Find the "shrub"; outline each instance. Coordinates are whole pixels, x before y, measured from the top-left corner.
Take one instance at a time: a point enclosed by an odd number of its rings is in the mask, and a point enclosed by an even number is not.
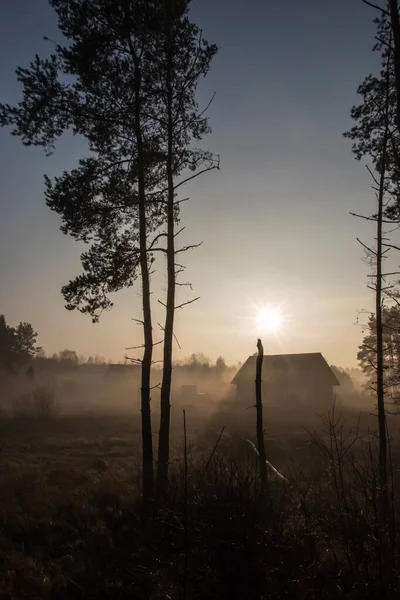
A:
[[[56,414],[57,410],[57,406],[54,389],[43,386],[37,386],[32,393],[24,393],[13,399],[13,413],[15,418],[22,419],[42,418],[47,419],[53,418]]]
[[[57,411],[57,407],[55,395],[55,390],[42,386],[38,386],[33,392],[33,407],[35,412],[37,416],[42,417],[48,419],[54,417]]]

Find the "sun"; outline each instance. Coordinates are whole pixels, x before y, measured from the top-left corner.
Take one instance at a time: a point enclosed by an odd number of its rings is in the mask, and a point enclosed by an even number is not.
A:
[[[260,333],[263,332],[276,333],[282,329],[284,319],[282,314],[279,308],[261,308],[258,312],[256,316],[256,322],[257,328]]]

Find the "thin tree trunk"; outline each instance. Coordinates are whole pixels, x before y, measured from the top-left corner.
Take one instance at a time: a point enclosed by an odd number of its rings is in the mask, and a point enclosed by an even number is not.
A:
[[[167,45],[167,64],[166,81],[167,103],[167,185],[168,189],[167,204],[167,290],[166,313],[164,332],[163,365],[163,372],[161,390],[160,421],[158,455],[157,484],[160,492],[164,492],[168,484],[169,454],[170,419],[170,406],[172,374],[172,359],[176,287],[175,254],[174,180],[173,169],[173,136],[174,130],[172,104],[173,100],[173,86],[172,81],[173,73],[171,29],[171,16],[169,12],[167,19],[168,34]]]
[[[376,293],[375,297],[376,305],[376,325],[377,347],[377,393],[379,436],[379,477],[384,503],[387,498],[387,443],[386,422],[384,388],[384,360],[383,337],[382,306],[382,286],[383,228],[385,181],[388,139],[389,137],[389,86],[390,64],[390,51],[387,62],[386,85],[385,116],[385,128],[383,140],[378,198],[377,231],[376,274]]]
[[[264,492],[266,487],[267,479],[266,458],[263,425],[262,393],[262,375],[263,353],[263,346],[260,338],[258,339],[257,344],[258,353],[256,361],[256,378],[255,382],[256,392],[256,415],[257,421],[256,426],[260,473],[262,491]]]
[[[397,125],[400,129],[400,25],[398,4],[398,0],[389,0],[391,24],[393,34],[394,50],[394,63],[396,90]]]
[[[138,189],[140,264],[142,280],[142,299],[144,342],[144,351],[141,372],[141,405],[142,427],[143,475],[143,498],[145,502],[150,498],[153,492],[153,454],[150,397],[150,385],[153,343],[150,296],[150,281],[147,250],[146,200],[145,187],[145,163],[143,139],[141,125],[141,75],[140,68],[136,66],[135,73],[135,130],[138,154]]]

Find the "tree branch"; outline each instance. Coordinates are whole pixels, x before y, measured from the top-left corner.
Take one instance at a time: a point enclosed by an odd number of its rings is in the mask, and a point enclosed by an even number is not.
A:
[[[351,212],[349,213],[352,217],[353,216],[364,219],[370,221],[376,222],[378,218],[374,217],[369,217],[355,213]],[[387,220],[383,219],[382,222],[383,223],[395,225],[393,224],[400,224],[400,220]]]
[[[365,244],[358,238],[355,239],[360,243],[360,245],[364,247],[367,251],[376,256],[377,254],[377,252],[370,248]]]
[[[362,0],[363,3],[381,12],[387,16],[391,16],[389,12],[383,8],[373,3],[368,0]]]
[[[393,46],[388,42],[382,39],[377,36],[375,36],[375,38],[380,44],[387,46],[393,53],[394,49]]]
[[[176,237],[186,229],[186,226],[183,227],[174,234],[174,237]]]
[[[154,246],[160,238],[165,237],[167,237],[167,233],[163,232],[163,233],[158,234],[152,241],[147,251],[151,251],[153,250]]]
[[[181,350],[182,349],[177,337],[175,333],[173,332],[172,334],[177,344],[179,349]],[[165,331],[165,329],[159,322],[157,323],[162,331]]]
[[[177,286],[186,287],[191,287],[189,288],[193,291],[192,283],[188,282],[177,282],[177,281],[175,282]]]
[[[376,222],[378,220],[374,217],[369,217],[355,213],[351,212],[349,214],[358,218],[361,218],[370,221]]]
[[[379,186],[379,183],[372,171],[368,165],[366,165],[366,168],[371,176],[376,185]]]
[[[185,306],[195,302],[196,301],[200,299],[200,297],[197,297],[193,299],[185,302],[177,306],[175,306],[175,310],[181,309]]]
[[[175,254],[181,253],[186,251],[200,247],[203,243],[204,242],[199,242],[201,243],[185,246],[180,249],[176,250]]]
[[[219,170],[220,166],[220,161],[218,156],[218,160],[216,165],[212,165],[199,171],[193,175],[180,182],[176,185],[174,186],[174,190],[175,190],[191,181],[204,173],[208,172],[215,169]]]
[[[383,243],[382,245],[387,248],[390,249],[390,248],[395,249],[399,251],[400,251],[400,247],[393,244],[391,244]]]
[[[138,346],[132,347],[128,347],[124,349],[126,350],[135,350],[145,348],[145,345],[143,344]],[[152,344],[154,346],[152,347],[159,345],[163,343],[163,340],[157,342]]]

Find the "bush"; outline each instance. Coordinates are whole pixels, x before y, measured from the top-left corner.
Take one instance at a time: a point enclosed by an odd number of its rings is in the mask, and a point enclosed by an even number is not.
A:
[[[53,418],[57,411],[57,407],[55,395],[55,390],[47,388],[43,386],[39,386],[34,390],[33,395],[33,407],[35,412],[37,416],[45,418]]]
[[[42,386],[37,386],[32,393],[25,393],[13,399],[13,409],[14,417],[19,419],[24,418],[42,418],[49,419],[55,417],[57,410],[57,405],[55,395],[55,390]]]

